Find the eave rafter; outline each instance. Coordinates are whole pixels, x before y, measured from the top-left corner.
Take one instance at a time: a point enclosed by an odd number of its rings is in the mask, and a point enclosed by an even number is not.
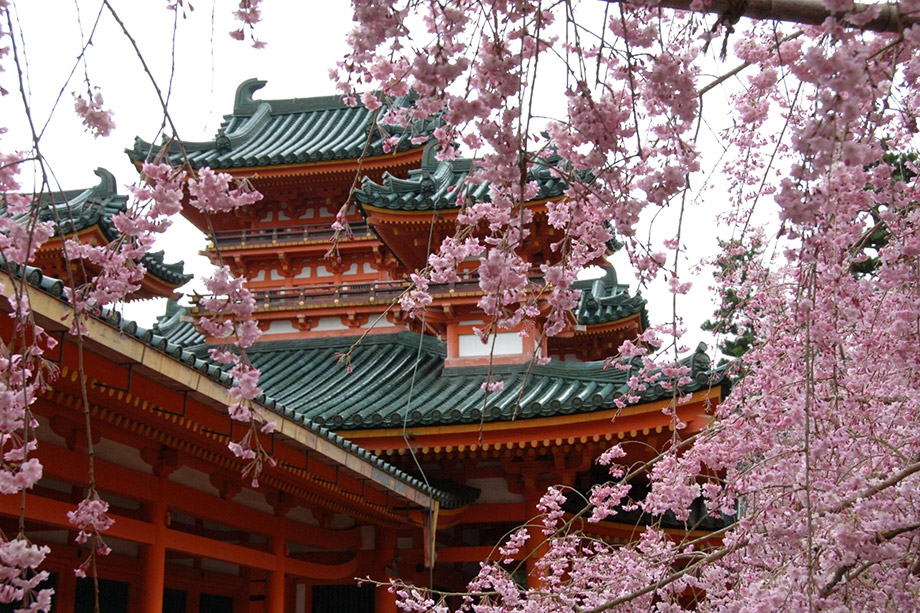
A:
[[[460,455],[475,452],[523,451],[565,445],[611,442],[673,430],[671,418],[662,412],[674,402],[665,400],[626,407],[581,414],[467,425],[411,428],[405,433],[412,438],[413,449],[423,454],[451,454]],[[678,415],[689,426],[681,431],[682,435],[698,431],[710,418],[710,409],[721,399],[721,389],[717,387],[693,393],[689,400],[676,406]],[[355,430],[348,433],[349,438],[369,450],[386,455],[401,455],[407,453],[402,430]]]

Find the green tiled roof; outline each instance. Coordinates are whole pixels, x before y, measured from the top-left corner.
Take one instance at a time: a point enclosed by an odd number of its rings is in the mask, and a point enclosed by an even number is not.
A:
[[[165,314],[158,317],[152,329],[153,333],[167,338],[172,342],[184,348],[198,347],[204,343],[205,336],[195,328],[188,315],[188,310],[180,305],[174,300],[168,300]]]
[[[489,183],[463,184],[471,169],[473,160],[465,159],[438,162],[436,158],[436,143],[432,142],[426,148],[421,169],[409,170],[409,177],[405,180],[384,172],[382,184],[365,177],[361,189],[355,191],[355,199],[359,204],[394,210],[406,211],[457,208],[457,197],[460,189],[464,189],[463,196],[473,201],[484,201],[489,199]],[[540,190],[535,200],[546,199],[562,195],[569,185],[561,178],[555,176],[552,169],[561,159],[554,155],[540,161],[530,173],[530,179],[538,181]]]
[[[60,221],[60,227],[56,228],[56,234],[70,234],[97,225],[106,230],[115,230],[111,225],[111,216],[126,209],[127,196],[117,194],[115,177],[104,168],[98,168],[94,171],[100,180],[99,184],[89,189],[70,190],[41,194],[40,201],[39,220],[44,221]]]
[[[268,342],[254,346],[248,355],[262,373],[260,384],[268,396],[303,418],[339,431],[354,429],[431,426],[480,423],[485,395],[482,387],[489,367],[444,367],[445,345],[429,337],[420,339],[416,333],[405,333],[367,337],[353,353],[351,372],[336,360],[337,354],[346,351],[352,338]],[[634,373],[604,366],[604,362],[552,362],[544,366],[516,365],[491,367],[495,378],[504,381],[504,390],[490,394],[485,409],[485,422],[521,419],[590,412],[616,408],[615,401],[628,391],[627,381]],[[683,361],[692,368],[692,382],[681,391],[688,393],[722,384],[721,376],[713,380],[709,359],[703,346]],[[672,392],[659,386],[651,386],[641,394],[640,403],[671,398]]]
[[[249,349],[248,356],[261,373],[260,382],[267,406],[335,430],[449,425],[481,422],[484,394],[481,388],[489,367],[444,367],[447,346],[441,341],[409,332],[365,337],[352,355],[352,373],[337,359],[358,337],[352,337],[260,342]],[[517,405],[516,420],[615,409],[615,400],[629,391],[626,382],[635,373],[605,366],[605,362],[552,362],[544,366],[516,365],[492,365],[495,378],[504,381],[504,390],[489,394],[485,422],[510,421]],[[154,329],[164,347],[186,348],[196,356],[205,356],[207,348],[194,334],[190,334],[191,324],[181,320],[182,310],[162,318]],[[682,362],[691,367],[692,382],[680,391],[688,393],[727,383],[722,373],[714,374],[703,344]],[[639,395],[642,403],[671,398],[672,392],[656,384]]]
[[[573,289],[581,290],[582,294],[579,303],[574,312],[578,324],[583,325],[602,324],[616,321],[637,313],[641,313],[643,329],[649,326],[646,306],[647,302],[638,292],[634,295],[630,295],[628,285],[618,283],[614,267],[610,267],[605,270],[605,275],[599,279],[581,280],[572,284]]]
[[[100,180],[99,184],[89,189],[61,191],[41,194],[38,214],[40,221],[60,221],[60,226],[55,228],[55,235],[69,235],[98,225],[106,240],[114,240],[120,236],[111,219],[114,214],[126,211],[127,196],[116,194],[116,178],[106,169],[98,168],[94,171]],[[149,273],[170,285],[179,286],[189,281],[193,275],[184,274],[184,263],[180,261],[173,263],[165,263],[163,251],[145,254],[140,261]],[[6,210],[0,206],[0,214],[5,214]]]
[[[250,79],[238,86],[233,113],[225,117],[213,141],[201,142],[184,142],[183,147],[193,168],[207,167],[221,169],[341,160],[357,158],[364,152],[370,130],[374,129],[366,156],[384,155],[383,143],[387,135],[402,135],[396,150],[400,151],[418,147],[410,142],[413,137],[429,135],[437,125],[433,120],[421,121],[406,128],[391,126],[372,126],[374,113],[361,106],[349,107],[337,96],[275,100],[255,100],[252,95],[265,85],[265,81]],[[140,161],[160,154],[161,147],[136,138],[134,148],[126,150],[132,161]],[[175,164],[185,163],[177,143],[173,143],[169,149],[170,159]],[[397,99],[396,104],[410,105],[411,99]]]

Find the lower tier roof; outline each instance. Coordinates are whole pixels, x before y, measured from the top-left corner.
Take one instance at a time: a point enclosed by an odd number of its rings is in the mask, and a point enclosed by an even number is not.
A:
[[[338,360],[358,337],[258,343],[249,352],[250,360],[262,371],[261,385],[266,395],[297,415],[334,430],[452,425],[504,421],[592,412],[616,408],[616,402],[630,392],[628,382],[638,364],[626,370],[605,366],[604,362],[554,362],[541,366],[526,364],[491,366],[492,381],[503,381],[503,389],[487,394],[482,385],[489,379],[490,367],[444,367],[446,348],[442,342],[410,332],[396,334],[368,336],[350,354],[350,368]],[[691,383],[681,388],[681,395],[722,384],[722,375],[714,375],[703,345],[683,361],[691,370]],[[670,399],[674,393],[665,380],[662,385],[652,385],[639,394],[638,404]]]

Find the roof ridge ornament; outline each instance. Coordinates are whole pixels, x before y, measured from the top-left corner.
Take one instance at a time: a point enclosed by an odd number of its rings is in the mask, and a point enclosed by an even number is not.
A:
[[[223,127],[218,129],[215,139],[215,144],[218,154],[223,154],[231,151],[233,147],[231,139],[227,135]]]
[[[101,181],[91,189],[93,194],[102,197],[116,195],[116,180],[113,174],[103,167],[99,167],[94,170],[94,172]]]
[[[254,78],[250,78],[240,84],[237,89],[234,101],[234,115],[244,115],[253,113],[257,109],[258,103],[253,99],[253,94],[267,84],[267,81]]]

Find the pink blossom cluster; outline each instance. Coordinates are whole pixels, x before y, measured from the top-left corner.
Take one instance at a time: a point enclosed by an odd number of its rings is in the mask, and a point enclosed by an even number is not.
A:
[[[101,91],[97,86],[88,91],[85,99],[82,95],[74,95],[74,109],[82,119],[85,129],[96,137],[107,137],[115,128],[112,111],[103,108],[104,103]]]
[[[252,204],[262,199],[262,194],[253,188],[250,183],[244,181],[236,187],[231,187],[234,178],[225,173],[217,173],[206,167],[199,170],[196,178],[191,179],[188,184],[188,189],[191,196],[190,204],[203,212],[212,213],[230,211]]]
[[[261,20],[261,0],[240,0],[237,10],[233,13],[235,18],[244,25],[241,28],[230,32],[230,36],[235,39],[241,41],[245,39],[247,29],[252,37],[252,44],[253,48],[258,49],[265,48],[266,42],[257,39],[252,35],[255,27]]]
[[[604,33],[580,23],[575,3],[548,4],[523,0],[444,3],[412,0],[400,4],[357,2],[352,55],[338,68],[342,91],[357,101],[360,89],[380,92],[381,99],[416,90],[415,105],[388,113],[401,126],[437,111],[445,123],[436,135],[444,157],[455,155],[458,143],[478,149],[471,184],[490,182],[489,202],[468,202],[458,189],[460,241],[446,242],[426,273],[450,280],[460,244],[480,246],[481,305],[495,323],[534,319],[550,334],[567,329],[561,313],[575,304],[571,284],[579,270],[604,254],[608,223],[621,238],[642,282],[664,277],[676,305],[689,290],[680,230],[657,242],[636,234],[640,215],[670,206],[688,214],[689,179],[703,167],[696,136],[706,127],[701,115],[714,87],[730,100],[731,127],[719,133],[727,193],[707,189],[694,196],[723,211],[718,230],[727,232],[735,254],[769,245],[772,261],[759,256],[723,273],[714,284],[727,306],[730,296],[746,296],[731,319],[755,330],[755,346],[730,369],[738,376],[730,396],[706,410],[710,425],[693,435],[677,417],[682,385],[690,383],[688,366],[679,360],[683,325],[678,316],[626,343],[610,366],[629,372],[628,404],[654,384],[670,390],[673,434],[650,461],[615,471],[588,495],[591,520],[602,520],[626,509],[642,510],[650,520],[631,544],[613,549],[580,534],[561,512],[560,491],[552,489],[543,502],[548,534],[536,579],[522,589],[502,565],[486,564],[471,585],[464,607],[482,611],[631,610],[914,610],[919,592],[916,546],[920,520],[920,396],[918,260],[920,256],[920,187],[917,183],[920,25],[889,34],[858,30],[882,9],[838,1],[825,3],[834,11],[856,11],[813,28],[743,21],[744,33],[729,36],[739,68],[716,67],[725,77],[704,76],[714,69],[703,53],[725,30],[700,16],[623,3],[610,10]],[[532,221],[526,202],[536,194],[530,173],[547,150],[562,157],[554,172],[569,185],[565,199],[547,205],[547,220],[561,237],[540,255],[544,284],[530,284],[530,265],[522,256]],[[541,122],[529,112],[538,61],[549,61],[550,51],[567,58],[566,116],[557,122]],[[694,537],[691,507],[727,526],[712,539]],[[402,591],[406,608],[438,603],[430,592]],[[643,500],[629,499],[631,474],[647,480],[650,490]],[[663,530],[664,516],[687,522],[685,535]],[[408,27],[412,13],[422,13],[426,42]],[[772,205],[777,223],[764,231],[756,226]],[[414,305],[425,307],[425,280],[419,280]],[[902,16],[920,8],[913,0],[899,5]],[[572,29],[550,30],[553,21]],[[742,86],[723,88],[733,78]]]
[[[27,285],[20,279],[11,277],[11,294],[8,300],[17,334],[28,341],[26,348],[4,341],[0,346],[0,455],[0,493],[13,494],[31,488],[42,476],[42,467],[39,461],[28,455],[37,448],[33,432],[37,424],[30,412],[30,406],[45,389],[48,381],[55,376],[56,369],[42,358],[43,354],[57,345],[57,340],[49,335],[33,320]],[[20,188],[18,174],[22,154],[0,155],[0,189],[6,214],[0,217],[0,257],[7,263],[2,266],[7,271],[13,266],[21,270],[32,259],[37,249],[53,234],[53,224],[49,222],[38,222],[32,215],[33,198],[14,192]]]
[[[76,510],[67,513],[68,521],[78,529],[76,541],[82,544],[91,539],[94,535],[108,530],[114,522],[107,514],[109,504],[100,499],[97,493],[91,492],[86,498],[79,503]]]
[[[0,193],[5,214],[0,217],[0,254],[5,262],[23,267],[31,261],[37,249],[54,234],[54,224],[50,221],[40,221],[32,214],[33,199],[29,196],[17,192],[21,189],[18,177],[20,167],[26,157],[25,153],[0,154]]]
[[[695,49],[672,44],[666,53],[648,53],[642,57],[574,46],[566,50],[602,63],[601,71],[619,77],[602,86],[590,86],[586,75],[567,90],[569,112],[565,122],[538,123],[522,102],[529,94],[540,58],[550,56],[559,31],[552,24],[570,19],[563,2],[554,11],[535,1],[444,4],[419,0],[400,5],[358,2],[354,11],[358,25],[350,36],[353,52],[336,71],[345,98],[373,103],[413,90],[418,96],[410,106],[390,106],[383,121],[401,126],[438,112],[446,124],[434,131],[442,158],[455,157],[457,141],[476,149],[477,162],[468,180],[471,184],[490,183],[489,199],[479,202],[466,201],[464,188],[457,191],[460,210],[457,238],[447,240],[430,259],[429,282],[450,278],[461,248],[485,249],[478,271],[484,295],[479,305],[492,320],[485,333],[517,326],[525,320],[538,320],[547,337],[559,334],[570,328],[569,314],[580,294],[569,287],[580,270],[606,254],[610,220],[621,236],[632,236],[640,212],[648,203],[663,206],[686,189],[685,176],[698,169],[698,153],[690,139],[697,111]],[[564,160],[552,171],[571,185],[564,199],[549,203],[548,219],[562,238],[544,252],[546,283],[531,283],[531,265],[520,256],[534,220],[528,203],[539,194],[539,185],[530,174],[545,164],[541,155],[550,148]],[[609,24],[615,35],[629,31],[633,50],[656,49],[660,40],[639,13],[631,10]],[[410,40],[405,18],[410,12],[420,14],[431,39],[423,49]],[[412,310],[426,306],[425,290],[419,284],[406,306]],[[686,291],[688,283],[675,277],[676,290]],[[358,89],[381,92],[370,101]],[[479,27],[481,16],[492,25],[487,32]],[[548,141],[537,133],[545,129]]]
[[[231,419],[245,424],[248,429],[240,441],[231,441],[228,446],[235,456],[247,462],[242,471],[243,478],[251,476],[254,488],[258,486],[258,477],[265,462],[274,463],[261,446],[258,431],[267,434],[272,432],[274,424],[263,419],[253,408],[253,401],[263,392],[258,385],[260,373],[249,361],[245,350],[253,344],[262,333],[252,316],[256,305],[242,278],[233,276],[228,266],[220,266],[205,283],[210,295],[200,299],[199,304],[209,314],[198,319],[198,325],[213,338],[224,342],[210,350],[211,358],[220,363],[230,366],[229,373],[234,380],[229,392],[232,401],[228,408]]]
[[[114,524],[114,520],[107,514],[109,507],[108,503],[102,500],[95,491],[91,489],[86,496],[78,505],[75,511],[67,512],[68,521],[77,528],[77,534],[74,540],[79,544],[89,543],[91,548],[89,556],[74,570],[77,577],[87,577],[87,571],[92,571],[96,556],[106,556],[112,551],[103,541],[101,534],[106,531]]]
[[[67,288],[68,295],[74,304],[77,314],[86,314],[122,300],[139,289],[146,270],[140,262],[141,258],[151,250],[157,235],[165,231],[171,224],[170,218],[181,210],[186,173],[163,163],[158,164],[144,163],[139,185],[128,187],[135,199],[127,211],[112,216],[112,222],[120,233],[120,237],[108,245],[95,245],[81,242],[77,237],[65,241],[65,253],[71,260],[85,260],[99,270],[95,277],[84,285],[76,288]],[[79,316],[74,325],[79,325]]]
[[[52,589],[38,589],[39,584],[48,579],[50,573],[38,569],[50,551],[50,547],[33,545],[24,535],[13,539],[0,538],[0,603],[19,603],[22,607],[16,610],[28,613],[36,613],[51,610]]]
[[[13,495],[32,488],[42,477],[42,466],[38,459],[29,455],[38,447],[33,430],[39,425],[32,415],[30,407],[56,374],[54,366],[43,359],[43,353],[57,346],[57,341],[33,320],[27,283],[14,272],[22,271],[38,249],[53,233],[53,223],[39,222],[33,212],[33,198],[19,193],[18,171],[25,157],[22,153],[0,154],[0,199],[4,213],[0,218],[0,255],[4,272],[11,272],[9,301],[16,335],[23,343],[4,339],[0,346],[0,494]],[[38,568],[50,550],[45,546],[35,546],[21,533],[12,539],[0,534],[0,603],[20,603],[20,611],[36,612],[50,610],[53,590],[37,588],[49,575]]]

